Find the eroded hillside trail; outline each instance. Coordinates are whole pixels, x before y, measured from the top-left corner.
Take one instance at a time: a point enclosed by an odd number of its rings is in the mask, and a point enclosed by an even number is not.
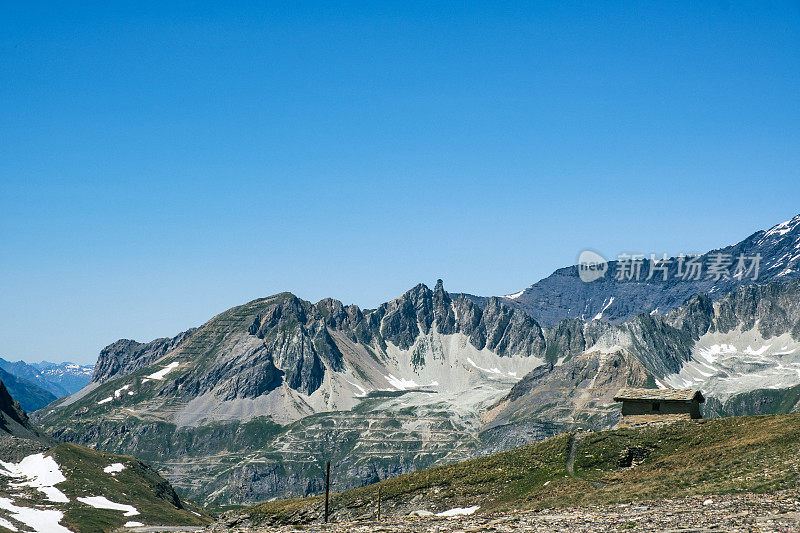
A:
[[[581,437],[580,438],[579,434],[574,433],[569,436],[568,445],[569,450],[566,464],[566,468],[568,473],[570,477],[575,477],[574,468],[574,464],[576,456],[578,443]]]
[[[567,472],[570,477],[577,477],[574,471],[574,466],[579,442],[584,439],[587,433],[580,432],[570,434],[567,446],[569,450],[566,463],[566,468]],[[598,481],[589,481],[596,488],[601,488],[605,486],[605,483]]]

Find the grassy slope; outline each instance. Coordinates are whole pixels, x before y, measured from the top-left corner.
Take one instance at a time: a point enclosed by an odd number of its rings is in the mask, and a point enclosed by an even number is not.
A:
[[[66,507],[63,525],[80,532],[109,531],[131,520],[158,525],[202,525],[208,523],[207,515],[195,506],[178,500],[168,483],[149,466],[132,457],[108,454],[72,444],[60,444],[49,452],[61,466],[67,480],[57,486],[72,500]],[[133,505],[141,514],[134,517],[124,517],[120,511],[97,509],[75,501],[79,496],[103,496],[115,502]],[[116,461],[125,464],[125,469],[113,476],[106,473],[102,469]],[[199,516],[190,511],[198,512]]]
[[[404,514],[414,509],[426,509],[435,512],[458,506],[481,505],[481,511],[504,510],[512,508],[543,508],[732,492],[768,492],[797,485],[800,462],[800,414],[791,414],[706,420],[639,429],[619,429],[586,434],[577,438],[573,477],[567,473],[566,465],[573,436],[563,435],[516,449],[452,465],[417,472],[331,496],[334,518],[373,517],[377,491],[380,486],[385,514]],[[321,498],[317,496],[265,503],[245,511],[256,521],[281,522],[301,522],[318,519],[322,505]],[[620,466],[620,459],[633,456],[637,458],[635,467]]]
[[[52,507],[65,511],[61,524],[75,532],[90,533],[111,531],[132,520],[155,525],[203,525],[210,522],[210,518],[206,512],[196,506],[178,500],[168,483],[149,466],[132,457],[109,454],[72,444],[59,444],[47,452],[58,464],[67,480],[56,485],[71,501],[65,504],[52,504],[38,491],[31,489],[26,497],[15,491],[10,495],[17,504],[30,507]],[[133,517],[124,517],[122,511],[97,509],[78,502],[77,497],[104,496],[111,501],[135,506],[140,514]],[[123,463],[125,468],[113,476],[102,470],[111,463]],[[1,486],[0,494],[6,494]]]

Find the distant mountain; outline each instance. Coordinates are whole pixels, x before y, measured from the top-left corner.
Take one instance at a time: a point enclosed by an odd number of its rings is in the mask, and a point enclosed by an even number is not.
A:
[[[610,261],[604,277],[588,283],[581,281],[577,265],[559,269],[549,276],[518,293],[501,297],[508,305],[525,311],[544,327],[555,327],[561,320],[575,318],[588,321],[594,319],[617,323],[628,320],[641,313],[664,314],[680,306],[698,294],[708,294],[715,300],[745,284],[763,284],[783,279],[800,278],[800,215],[766,230],[758,231],[739,243],[702,254],[698,261],[703,267],[698,280],[685,262],[681,266],[677,257],[664,264],[668,280],[664,281],[664,270],[654,270],[651,280],[649,256],[642,261],[638,281],[632,274],[633,261],[621,265],[619,261]],[[734,278],[739,257],[754,258],[758,253],[760,257],[757,277],[753,272]],[[730,276],[716,279],[716,274],[707,269],[712,264],[724,265],[730,260],[732,264],[726,265]],[[480,305],[485,300],[479,297],[471,297]],[[743,266],[748,269],[752,262],[748,259]],[[677,270],[682,267],[681,273],[689,278],[685,280]],[[618,272],[623,279],[617,279]]]
[[[27,380],[18,377],[0,368],[0,379],[9,391],[16,398],[18,398],[22,408],[29,412],[37,410],[47,405],[58,398],[50,392]]]
[[[43,362],[33,364],[39,371],[45,380],[58,386],[65,390],[67,394],[75,393],[86,385],[92,377],[94,370],[94,365],[79,364],[71,362],[54,363],[43,361]]]
[[[9,373],[33,383],[51,393],[57,397],[61,397],[76,392],[89,383],[94,370],[94,365],[81,365],[69,362],[55,363],[44,361],[37,363],[27,363],[23,361],[11,362],[0,358],[0,368]]]

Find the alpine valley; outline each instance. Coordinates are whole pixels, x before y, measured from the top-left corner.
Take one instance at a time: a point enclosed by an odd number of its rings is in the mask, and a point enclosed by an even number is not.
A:
[[[321,491],[325,460],[332,461],[333,490],[347,489],[416,470],[503,450],[578,428],[598,430],[615,426],[619,414],[612,395],[623,386],[700,388],[707,397],[704,416],[793,412],[800,408],[800,222],[800,216],[708,254],[761,255],[760,276],[689,280],[677,279],[674,260],[669,280],[621,281],[610,275],[590,283],[581,283],[576,266],[565,268],[513,296],[484,297],[446,292],[441,279],[431,288],[421,283],[394,300],[368,310],[327,298],[313,304],[287,292],[258,299],[223,312],[195,329],[146,343],[122,339],[101,350],[90,384],[34,413],[34,418],[52,437],[110,453],[132,455],[152,464],[183,496],[205,504],[243,504]]]

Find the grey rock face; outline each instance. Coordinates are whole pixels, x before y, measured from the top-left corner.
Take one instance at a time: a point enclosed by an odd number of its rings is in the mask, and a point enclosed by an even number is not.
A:
[[[148,343],[141,343],[127,339],[121,339],[104,348],[100,353],[91,382],[103,383],[114,377],[127,374],[151,364],[179,345],[190,336],[193,330],[189,330],[171,338],[165,338],[157,339]]]
[[[513,353],[520,353],[528,355],[538,355],[544,353],[546,344],[542,330],[534,319],[522,313],[518,312],[502,303],[498,298],[490,298],[483,312],[481,322],[478,327],[485,330],[486,347],[501,355]]]
[[[613,396],[621,388],[627,386],[642,387],[652,383],[652,377],[637,359],[620,351],[608,354],[594,353],[583,354],[566,360],[560,366],[543,365],[528,374],[515,385],[506,397],[500,401],[486,413],[487,429],[512,429],[514,433],[536,431],[548,423],[553,434],[578,428],[597,430],[611,427],[618,421],[619,411],[613,407]]]
[[[800,385],[783,389],[759,389],[736,395],[723,401],[711,396],[702,407],[702,413],[705,418],[717,417],[793,413],[800,412]]]
[[[438,279],[433,292],[433,308],[436,319],[437,329],[440,334],[452,334],[457,332],[455,314],[450,296],[443,288],[443,280]]]
[[[197,395],[214,388],[222,400],[257,397],[273,390],[285,382],[290,388],[304,394],[312,394],[322,385],[326,371],[338,371],[343,367],[344,357],[339,346],[332,336],[333,331],[355,343],[385,349],[387,341],[403,349],[410,349],[420,335],[428,335],[434,327],[441,334],[465,333],[477,349],[487,348],[501,355],[544,356],[547,343],[542,330],[534,320],[523,312],[509,307],[499,298],[491,298],[484,310],[465,297],[451,299],[440,279],[433,291],[421,283],[398,298],[369,311],[362,311],[356,306],[346,306],[334,299],[324,299],[314,305],[286,292],[256,303],[258,310],[245,332],[240,330],[236,342],[225,333],[234,324],[221,314],[201,328],[185,332],[171,339],[158,339],[147,344],[129,340],[120,340],[105,348],[100,354],[92,381],[101,383],[148,366],[169,352],[185,345],[189,352],[206,351],[216,344],[218,355],[208,360],[205,367],[197,370],[179,382],[184,395]],[[421,350],[415,358],[414,365],[424,365],[424,354]],[[223,337],[205,338],[211,328]]]
[[[714,330],[722,332],[727,332],[739,326],[746,330],[757,326],[758,330],[766,339],[789,331],[794,339],[800,340],[800,307],[798,303],[800,299],[800,283],[793,281],[788,281],[784,283],[775,283],[764,285],[753,285],[745,287],[720,301],[719,305],[718,314],[714,322]]]
[[[714,303],[708,295],[701,295],[664,317],[641,315],[624,326],[632,331],[635,326],[641,331],[635,337],[640,343],[635,352],[642,361],[657,374],[662,375],[677,371],[681,363],[687,359],[694,342],[707,332],[727,333],[735,329],[746,331],[755,328],[766,339],[789,332],[796,339],[800,340],[800,280],[785,280],[762,285],[744,285]],[[645,354],[653,354],[650,361]]]

